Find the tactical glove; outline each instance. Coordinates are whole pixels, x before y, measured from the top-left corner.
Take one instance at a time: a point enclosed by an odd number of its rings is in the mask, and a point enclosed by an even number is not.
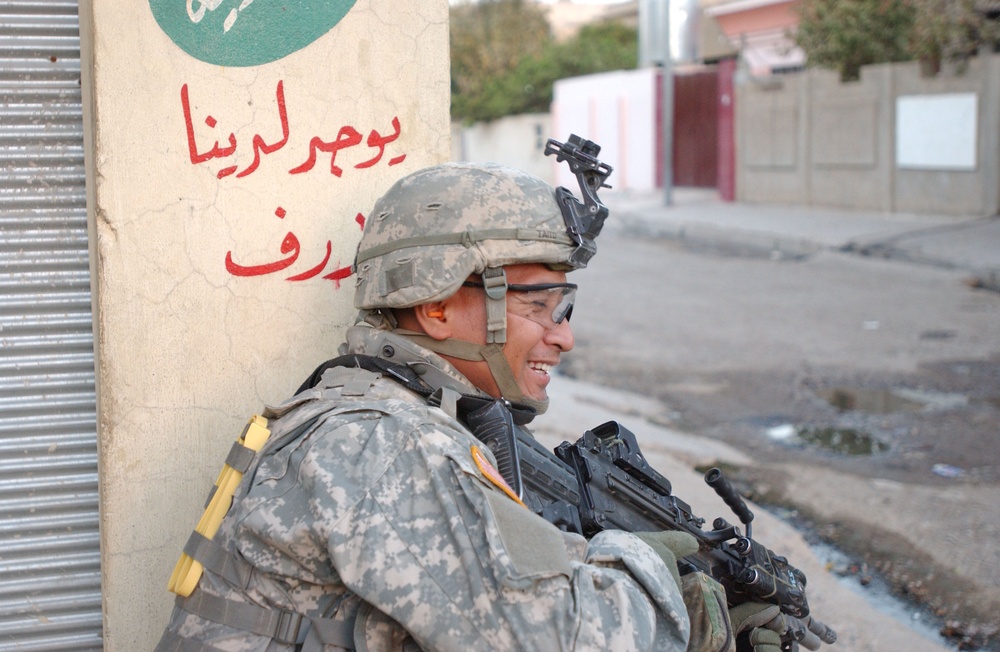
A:
[[[775,632],[769,629],[763,628],[756,628],[737,637],[737,652],[782,652],[782,641],[780,636]]]
[[[777,605],[751,602],[747,602],[736,606],[729,610],[733,631],[736,635],[737,652],[781,652],[781,636],[787,628],[783,614]]]

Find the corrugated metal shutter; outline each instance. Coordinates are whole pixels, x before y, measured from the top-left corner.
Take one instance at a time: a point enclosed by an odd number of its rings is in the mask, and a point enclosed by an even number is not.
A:
[[[0,0],[0,650],[101,650],[102,640],[93,339],[87,245],[78,16],[75,0]]]

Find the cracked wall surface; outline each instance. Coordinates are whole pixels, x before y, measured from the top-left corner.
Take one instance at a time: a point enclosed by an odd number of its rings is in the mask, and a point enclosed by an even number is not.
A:
[[[336,25],[312,43],[273,62],[250,66],[218,65],[195,58],[177,45],[154,18],[151,0],[134,3],[93,0],[81,4],[84,47],[93,63],[84,75],[88,98],[90,216],[95,248],[95,331],[98,347],[102,560],[106,651],[152,649],[173,604],[166,583],[230,446],[250,415],[284,399],[318,364],[335,355],[344,329],[354,319],[352,262],[364,217],[380,194],[405,173],[449,158],[448,6],[444,0],[359,0]],[[236,26],[252,19],[253,4],[240,14]]]

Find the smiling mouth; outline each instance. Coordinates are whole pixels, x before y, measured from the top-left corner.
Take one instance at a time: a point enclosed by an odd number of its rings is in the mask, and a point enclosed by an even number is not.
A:
[[[533,362],[528,366],[533,370],[543,374],[548,375],[555,365],[545,363],[537,362]]]

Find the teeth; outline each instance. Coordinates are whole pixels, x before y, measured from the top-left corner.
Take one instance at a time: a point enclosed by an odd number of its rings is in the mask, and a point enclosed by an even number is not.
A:
[[[531,368],[542,373],[548,374],[551,369],[552,369],[552,365],[547,364],[543,363],[532,363]]]

